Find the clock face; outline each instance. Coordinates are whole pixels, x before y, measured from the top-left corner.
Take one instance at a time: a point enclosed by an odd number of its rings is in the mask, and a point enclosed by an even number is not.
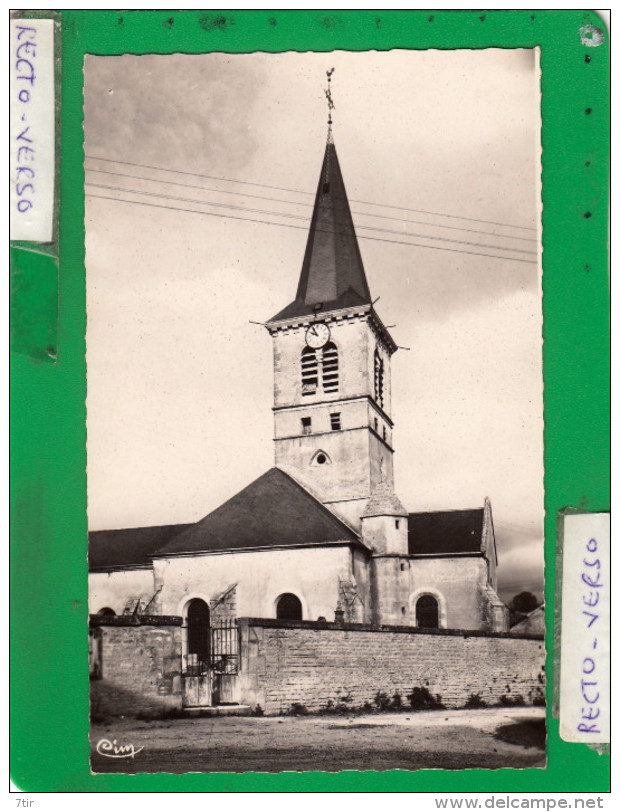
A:
[[[316,349],[323,347],[329,340],[330,336],[330,331],[327,324],[321,322],[312,324],[306,331],[306,342],[309,347]]]

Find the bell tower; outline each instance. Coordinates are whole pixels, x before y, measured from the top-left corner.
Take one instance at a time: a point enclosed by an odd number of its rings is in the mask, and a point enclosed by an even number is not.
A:
[[[273,340],[274,378],[274,425],[275,465],[291,474],[333,511],[358,530],[361,525],[361,517],[370,496],[381,481],[393,488],[393,460],[390,376],[390,359],[398,347],[374,310],[330,126],[297,293],[294,301],[265,324]]]

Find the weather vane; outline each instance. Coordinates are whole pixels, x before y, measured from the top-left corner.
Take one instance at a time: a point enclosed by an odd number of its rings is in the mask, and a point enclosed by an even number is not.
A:
[[[328,105],[328,126],[329,134],[331,134],[332,121],[332,117],[331,112],[335,107],[332,97],[331,90],[331,77],[335,70],[333,66],[330,70],[326,71],[328,85],[324,92],[327,99]]]

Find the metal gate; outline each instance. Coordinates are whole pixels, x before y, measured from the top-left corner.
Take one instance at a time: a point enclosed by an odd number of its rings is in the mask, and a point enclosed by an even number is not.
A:
[[[235,619],[229,619],[216,622],[205,631],[208,636],[208,646],[204,646],[202,652],[190,652],[185,655],[183,678],[184,687],[183,704],[187,707],[201,707],[235,703],[234,692],[239,666],[239,630]]]

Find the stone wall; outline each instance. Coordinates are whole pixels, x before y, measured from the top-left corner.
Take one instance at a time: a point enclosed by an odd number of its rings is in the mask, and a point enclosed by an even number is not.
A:
[[[245,704],[260,706],[266,714],[287,714],[296,703],[309,711],[318,711],[342,703],[356,709],[373,702],[379,692],[391,699],[398,693],[404,705],[415,688],[425,690],[434,697],[439,696],[446,707],[459,708],[475,697],[490,705],[516,703],[530,704],[544,700],[545,680],[544,671],[545,649],[542,637],[443,630],[423,631],[406,627],[385,627],[378,629],[369,626],[311,623],[257,619],[241,619],[241,670],[239,676],[239,695]]]
[[[95,721],[111,716],[128,715],[160,716],[167,712],[180,710],[182,702],[181,653],[181,618],[160,616],[123,616],[109,618],[91,617],[91,716]]]

